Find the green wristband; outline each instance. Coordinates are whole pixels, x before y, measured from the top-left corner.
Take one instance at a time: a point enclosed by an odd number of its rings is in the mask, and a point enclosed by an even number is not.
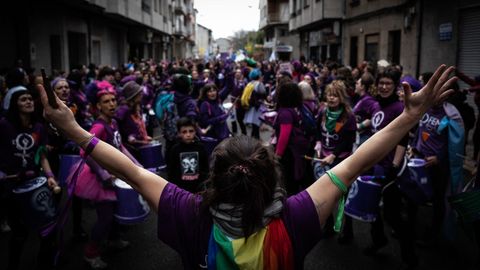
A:
[[[330,170],[329,169],[326,173],[330,178],[330,179],[337,187],[342,193],[342,195],[339,201],[336,218],[335,217],[334,230],[336,232],[340,232],[341,230],[343,219],[344,213],[345,199],[347,192],[347,188],[345,184]]]

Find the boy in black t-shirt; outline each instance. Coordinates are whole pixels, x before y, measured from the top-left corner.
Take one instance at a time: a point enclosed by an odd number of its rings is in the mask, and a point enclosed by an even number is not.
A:
[[[194,193],[198,192],[202,190],[202,184],[206,179],[208,175],[208,156],[204,147],[196,138],[196,127],[194,122],[190,118],[182,117],[177,122],[177,126],[179,141],[173,146],[167,159],[168,176],[168,180],[181,188]]]

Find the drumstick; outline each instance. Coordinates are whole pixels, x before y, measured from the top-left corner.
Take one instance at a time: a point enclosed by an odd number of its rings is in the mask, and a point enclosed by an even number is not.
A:
[[[49,104],[52,108],[57,109],[58,107],[58,105],[56,101],[55,95],[50,85],[50,80],[47,78],[46,73],[44,68],[41,68],[41,73],[43,81],[43,85],[47,95]]]
[[[56,194],[60,193],[61,191],[61,187],[57,185],[56,184],[53,188],[53,193]]]
[[[476,161],[469,157],[464,155],[462,155],[458,153],[456,153],[456,156],[460,157],[466,160],[472,161],[476,163]]]
[[[305,155],[304,158],[308,160],[318,161],[322,162],[324,160],[321,159],[312,157]]]
[[[227,110],[226,114],[228,114],[235,108],[235,104],[239,98],[239,96],[237,96],[232,102],[232,107]]]

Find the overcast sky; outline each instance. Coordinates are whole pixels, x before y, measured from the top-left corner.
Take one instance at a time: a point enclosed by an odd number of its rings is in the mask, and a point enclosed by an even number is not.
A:
[[[194,0],[194,5],[198,12],[196,17],[197,23],[207,28],[211,29],[214,39],[217,39],[221,37],[229,37],[234,35],[234,33],[242,29],[247,31],[252,30],[258,30],[260,17],[259,4],[259,0]]]

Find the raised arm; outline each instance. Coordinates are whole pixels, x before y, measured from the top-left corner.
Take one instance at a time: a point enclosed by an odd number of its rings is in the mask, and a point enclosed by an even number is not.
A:
[[[106,143],[99,141],[90,154],[93,159],[112,174],[126,181],[146,199],[153,209],[157,210],[160,196],[167,182],[166,180],[142,168],[137,166],[126,156],[117,149]],[[41,95],[41,100],[44,107],[44,117],[51,122],[61,131],[64,136],[78,144],[84,149],[87,147],[91,134],[79,126],[75,120],[72,111],[67,107],[56,97],[59,108],[54,110],[48,103],[48,99],[45,90],[42,85],[36,85]]]
[[[363,172],[378,162],[394,148],[408,131],[418,122],[426,111],[435,104],[443,102],[453,91],[450,86],[457,78],[448,78],[455,68],[451,67],[447,69],[445,65],[441,65],[436,71],[429,82],[418,92],[413,94],[407,82],[403,84],[405,91],[405,108],[401,115],[384,128],[375,134],[358,148],[351,156],[336,166],[331,170],[347,187]],[[325,174],[320,179],[310,186],[307,190],[315,204],[320,220],[322,226],[332,211],[341,195],[340,190],[334,185],[329,176]]]

